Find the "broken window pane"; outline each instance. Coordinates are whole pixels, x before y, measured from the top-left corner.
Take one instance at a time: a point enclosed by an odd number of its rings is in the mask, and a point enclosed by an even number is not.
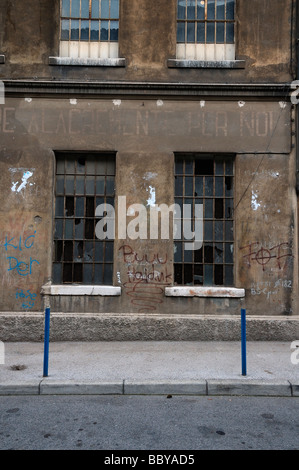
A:
[[[194,268],[194,284],[197,285],[203,285],[203,265],[195,265]]]
[[[65,209],[66,209],[65,216],[68,217],[72,217],[74,214],[74,198],[72,197],[66,197],[65,200],[66,200],[66,204]]]
[[[83,279],[83,268],[82,264],[79,264],[75,263],[74,266],[74,280],[73,278],[74,283],[82,283]]]
[[[221,265],[215,265],[215,284],[219,286],[222,286],[224,282],[223,275],[223,266]]]
[[[83,241],[77,241],[75,242],[74,253],[74,261],[78,263],[78,262],[82,262],[83,258]]]
[[[58,283],[103,283],[103,269],[108,265],[106,281],[112,283],[113,253],[113,242],[107,244],[103,250],[103,242],[98,242],[95,236],[95,224],[99,221],[95,216],[96,204],[105,203],[114,205],[115,155],[92,155],[76,154],[72,156],[57,153],[56,175],[55,224],[53,259],[53,275]],[[107,188],[105,183],[105,176],[98,176],[96,181],[96,172],[99,166],[94,163],[101,162],[105,174],[108,167],[111,175],[107,177]],[[95,183],[101,181],[102,186],[100,198],[95,196]],[[100,266],[97,276],[92,275],[95,264]]]
[[[233,266],[229,265],[226,265],[225,268],[225,285],[229,286],[233,286],[234,279],[233,272]]]
[[[224,257],[223,244],[215,244],[214,249],[214,257],[215,263],[223,263],[224,259]]]
[[[183,205],[194,208],[194,204],[203,204],[204,209],[203,234],[203,245],[200,249],[187,251],[183,249],[182,243],[186,236],[186,227],[189,231],[188,235],[195,229],[194,220],[190,219],[190,215],[184,217],[185,224],[181,224],[181,233],[176,230],[174,249],[174,274],[175,284],[186,284],[186,279],[194,284],[213,285],[225,285],[225,276],[224,263],[233,263],[233,157],[214,155],[201,158],[195,154],[194,158],[186,155],[185,162],[183,155],[177,155],[175,163],[175,204]],[[199,274],[195,275],[195,267],[199,263],[203,263],[203,272],[201,280]],[[192,168],[193,173],[189,174]]]
[[[72,267],[73,265],[69,263],[64,263],[63,266],[63,282],[66,283],[71,283],[72,281]]]
[[[192,285],[193,283],[192,266],[193,265],[184,265],[184,284],[187,285]]]
[[[95,202],[94,197],[86,197],[86,217],[94,217],[95,215]]]
[[[218,219],[222,219],[224,217],[223,202],[224,200],[221,198],[217,199],[215,199],[215,218]]]
[[[84,220],[82,219],[75,219],[75,239],[83,239],[84,224]]]
[[[65,241],[64,244],[64,261],[73,261],[73,242],[71,241]]]
[[[92,262],[94,258],[94,243],[93,241],[91,242],[86,241],[85,243],[84,256],[84,262]]]

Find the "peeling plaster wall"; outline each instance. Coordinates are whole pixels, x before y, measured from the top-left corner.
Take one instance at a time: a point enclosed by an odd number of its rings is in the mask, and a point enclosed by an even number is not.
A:
[[[217,152],[235,153],[235,287],[246,289],[245,301],[235,298],[178,298],[164,297],[164,287],[173,285],[173,267],[172,234],[169,240],[140,240],[120,239],[116,236],[114,255],[114,285],[123,288],[121,297],[73,296],[52,296],[51,301],[52,310],[61,312],[122,313],[239,314],[240,306],[246,306],[251,315],[267,315],[296,314],[297,281],[295,276],[296,256],[294,194],[290,189],[295,168],[294,153],[291,149],[290,105],[281,106],[281,102],[199,101],[104,99],[100,100],[72,99],[58,100],[28,97],[24,99],[8,98],[1,110],[1,197],[1,310],[14,311],[39,311],[43,306],[40,294],[42,285],[51,279],[53,190],[54,184],[54,150],[117,151],[116,178],[117,196],[127,196],[127,206],[139,203],[150,209],[151,204],[172,204],[174,200],[173,177],[174,153],[178,151],[210,153]],[[140,282],[140,275],[148,277],[146,281]]]
[[[277,98],[255,94],[254,85],[283,84],[293,81],[294,37],[293,1],[286,0],[282,8],[280,0],[238,0],[236,15],[236,58],[245,61],[244,69],[169,67],[168,59],[174,59],[176,52],[176,0],[120,0],[120,56],[126,59],[126,67],[49,66],[49,57],[59,55],[59,0],[2,0],[0,6],[0,54],[5,54],[5,63],[0,65],[0,80],[15,80],[15,91],[6,96],[5,104],[0,105],[0,277],[1,281],[0,310],[11,312],[36,312],[45,308],[40,288],[52,278],[54,151],[114,151],[117,156],[117,196],[127,195],[127,203],[143,203],[148,209],[153,203],[173,203],[173,169],[175,152],[222,153],[235,154],[235,287],[246,289],[245,299],[231,298],[165,297],[164,286],[173,284],[173,263],[172,240],[115,240],[113,285],[122,287],[122,295],[118,297],[84,296],[52,296],[51,305],[53,312],[78,312],[85,313],[213,315],[239,315],[241,305],[246,307],[249,314],[267,316],[298,315],[298,202],[294,191],[295,155],[292,138],[292,112],[288,96]],[[29,86],[46,80],[60,84],[65,81],[73,84],[95,82],[128,84],[128,89],[121,96],[91,88],[84,96],[58,90],[41,94],[32,86],[34,93],[18,90],[17,81],[25,81]],[[151,82],[174,84],[218,84],[224,86],[223,93],[212,96],[199,90],[191,96],[181,95],[180,88],[171,96],[149,95],[147,86]],[[231,95],[224,87],[228,85],[248,84],[252,88],[243,96]],[[147,283],[137,283],[137,272],[155,279],[153,289],[147,290]],[[129,85],[137,82],[145,85],[135,97]]]

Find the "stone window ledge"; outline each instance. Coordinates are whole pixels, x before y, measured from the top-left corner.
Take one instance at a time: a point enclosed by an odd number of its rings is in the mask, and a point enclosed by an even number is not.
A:
[[[47,284],[42,287],[41,293],[42,295],[73,296],[121,296],[121,287],[117,286],[95,285],[57,285]]]
[[[174,287],[165,287],[165,296],[172,297],[199,297],[232,298],[241,298],[245,297],[245,289],[240,288],[226,287],[208,287],[186,286],[178,286]]]
[[[245,60],[235,60],[213,61],[190,60],[172,59],[168,59],[167,64],[169,68],[207,68],[228,69],[245,68]]]
[[[5,62],[5,55],[1,54],[0,55],[0,64],[4,64]]]
[[[49,65],[78,66],[96,66],[101,67],[99,66],[108,67],[125,67],[127,61],[123,58],[108,58],[102,59],[82,58],[60,57],[49,57]]]

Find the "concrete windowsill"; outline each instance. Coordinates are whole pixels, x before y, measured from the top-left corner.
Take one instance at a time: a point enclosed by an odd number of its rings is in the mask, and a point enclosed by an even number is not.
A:
[[[245,68],[245,60],[236,60],[214,61],[188,60],[174,59],[168,59],[167,63],[168,67],[173,68],[207,68],[228,69]]]
[[[4,54],[0,54],[0,64],[4,64],[5,62],[5,55]]]
[[[42,287],[41,294],[45,295],[70,296],[121,296],[121,287],[117,286],[93,285],[55,285],[47,284]]]
[[[127,61],[123,58],[107,58],[103,59],[83,58],[59,57],[49,57],[49,65],[78,66],[82,66],[115,67],[125,67]]]
[[[245,297],[245,289],[240,288],[226,287],[207,287],[185,286],[178,286],[174,287],[165,287],[165,296],[172,297],[215,297],[222,298],[220,297],[231,298],[241,298]]]

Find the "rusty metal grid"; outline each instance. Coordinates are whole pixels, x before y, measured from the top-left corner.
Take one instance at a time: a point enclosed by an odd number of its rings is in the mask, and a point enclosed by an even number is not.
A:
[[[187,155],[177,154],[175,160],[175,203],[179,205],[183,216],[183,204],[191,205],[193,221],[192,230],[194,232],[194,210],[195,204],[203,204],[203,243],[201,248],[193,251],[184,249],[186,241],[182,224],[180,239],[174,241],[174,284],[180,285],[227,286],[234,286],[234,216],[233,212],[234,200],[234,155]]]
[[[115,154],[74,154],[56,153],[55,211],[54,228],[53,269],[53,282],[57,284],[112,285],[113,265],[113,240],[100,240],[96,238],[95,231],[96,224],[100,219],[95,217],[95,208],[101,204],[108,204],[114,207],[115,189]]]
[[[235,33],[235,0],[178,0],[177,5],[177,43],[216,44],[233,44]]]

